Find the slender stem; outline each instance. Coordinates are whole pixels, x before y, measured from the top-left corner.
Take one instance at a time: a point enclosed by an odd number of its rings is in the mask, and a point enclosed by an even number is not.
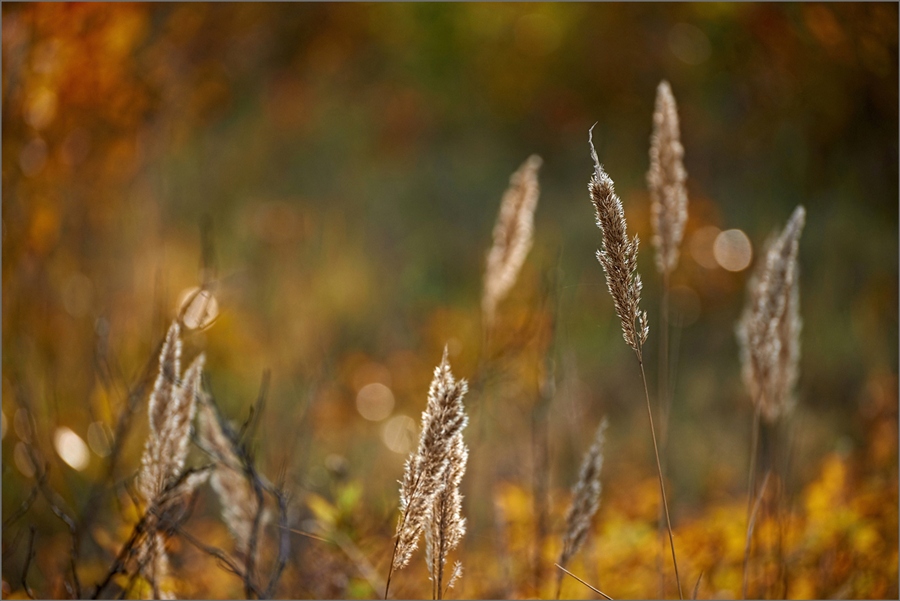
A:
[[[243,570],[222,550],[205,544],[185,530],[181,526],[177,526],[174,531],[187,542],[201,551],[213,557],[228,571],[245,581],[246,581]],[[254,588],[253,592],[258,598],[262,598],[262,592]]]
[[[669,308],[670,285],[668,271],[663,276],[663,288],[660,303],[660,335],[659,352],[660,360],[658,372],[658,389],[659,403],[661,412],[660,445],[665,453],[667,446],[669,418],[670,405],[669,374]]]
[[[650,433],[653,437],[653,452],[656,457],[656,472],[659,477],[659,491],[662,496],[663,503],[663,507],[666,511],[666,527],[669,532],[669,545],[672,549],[672,564],[675,568],[675,581],[678,586],[678,599],[684,599],[684,595],[681,591],[681,577],[678,573],[678,560],[675,559],[675,540],[672,536],[672,520],[669,516],[669,503],[666,499],[666,485],[662,475],[662,466],[659,461],[659,446],[656,441],[656,428],[653,427],[653,411],[650,407],[650,392],[647,387],[647,375],[644,371],[644,362],[639,351],[637,352],[638,364],[641,368],[641,379],[644,383],[644,395],[647,400],[647,417],[650,421]]]
[[[745,547],[743,565],[742,599],[747,599],[748,571],[748,567],[750,556],[750,550],[754,526],[761,501],[765,492],[771,471],[772,470],[768,470],[765,476],[748,522],[748,532]]]
[[[612,601],[612,598],[600,590],[593,586],[589,584],[580,578],[557,563],[555,563],[556,567],[566,574],[570,576],[596,593],[600,595],[606,599]]]
[[[400,522],[395,537],[395,543],[391,558],[391,562],[385,588],[385,601],[387,598],[392,574],[394,566],[401,533],[405,525],[409,512],[409,505],[407,505],[406,509],[403,510]],[[418,491],[418,486],[420,482],[421,472],[416,476],[416,480],[413,486],[413,490],[410,496],[410,504]]]
[[[691,599],[696,600],[698,596],[699,588],[703,574],[703,571],[701,571],[695,584],[692,595]]]
[[[532,499],[535,521],[533,555],[533,585],[536,592],[540,591],[544,578],[542,554],[547,533],[547,491],[548,487],[547,480],[548,469],[547,462],[547,453],[548,440],[546,406],[550,401],[542,391],[531,413],[532,447]]]
[[[264,598],[269,599],[274,595],[275,589],[283,571],[286,566],[290,552],[290,539],[287,528],[288,518],[288,502],[280,487],[274,491],[270,491],[276,498],[279,508],[279,527],[281,531],[281,535],[279,538],[279,549],[277,558],[272,570],[267,588],[264,594]]]
[[[751,444],[751,451],[748,478],[747,516],[748,514],[748,521],[754,496],[755,481],[756,461],[758,449],[761,413],[757,402],[752,429]]]
[[[670,518],[660,460],[657,439],[653,421],[646,376],[643,363],[639,350],[637,356],[640,368],[645,392],[646,402],[654,449],[657,466],[662,500],[665,511],[667,527],[676,579],[680,599],[684,599],[681,586],[675,551]]]
[[[795,442],[795,432],[791,421],[784,423],[784,437],[785,441],[784,462],[782,466],[781,482],[784,487],[781,498],[783,511],[782,516],[786,515],[784,525],[779,517],[779,527],[784,529],[783,537],[789,539],[792,526],[793,516],[791,509],[793,505],[793,493],[786,487],[790,481],[793,451]],[[780,557],[782,586],[784,591],[782,596],[786,599],[790,578],[788,561],[784,554],[784,548]]]
[[[669,272],[665,270],[662,274],[663,287],[660,302],[660,327],[658,385],[658,396],[661,415],[660,444],[662,448],[663,468],[665,468],[665,459],[667,455],[667,447],[670,405],[669,382],[669,293],[670,285]],[[664,538],[662,524],[662,507],[659,508],[658,535],[661,543],[658,548],[657,559],[657,569],[659,576],[659,595],[661,599],[665,596],[665,579],[662,567],[663,559]]]
[[[391,564],[389,568],[389,572],[387,577],[384,598],[387,601],[389,588],[391,580],[394,564],[394,560],[399,542],[399,536],[395,536],[395,543],[391,559]],[[405,519],[405,513],[404,516]]]
[[[752,505],[754,496],[755,486],[756,456],[757,458],[761,413],[759,407],[759,402],[753,404],[756,406],[753,423],[751,441],[751,447],[750,464],[748,478],[747,515],[747,528],[746,535],[743,582],[743,598],[746,599],[747,576],[747,570],[749,563],[749,559],[750,539],[752,535]]]
[[[35,599],[33,592],[27,582],[29,570],[33,559],[35,555],[34,550],[34,542],[36,534],[36,529],[33,524],[29,526],[30,533],[24,566],[22,572],[21,581],[23,589],[28,597],[31,599]]]
[[[461,565],[457,562],[454,567],[454,569],[448,581],[447,586],[443,590],[443,595],[445,598],[447,593],[452,586],[456,578],[460,575],[461,571]]]
[[[439,500],[438,515],[441,521],[438,528],[438,544],[436,556],[433,560],[438,564],[435,568],[436,578],[433,583],[435,587],[433,593],[433,597],[439,600],[442,599],[443,568],[445,559],[445,539],[444,508],[444,500],[442,494]]]

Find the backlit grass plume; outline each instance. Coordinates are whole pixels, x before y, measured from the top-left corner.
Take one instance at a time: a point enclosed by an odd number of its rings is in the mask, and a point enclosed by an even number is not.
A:
[[[748,302],[737,328],[737,333],[741,354],[743,378],[755,405],[764,419],[771,423],[790,410],[794,401],[793,397],[800,351],[799,337],[802,323],[799,314],[799,293],[797,257],[800,237],[805,221],[805,208],[798,206],[781,232],[771,238],[748,285]]]
[[[459,489],[466,467],[468,451],[463,439],[462,428],[451,439],[447,466],[443,476],[444,484],[441,492],[436,495],[430,515],[429,526],[425,528],[426,550],[426,560],[433,585],[433,598],[442,599],[444,574],[448,554],[457,547],[465,533],[466,520],[462,516],[462,496]],[[458,561],[446,586],[450,588],[461,573],[461,566]]]
[[[622,202],[615,193],[613,181],[601,166],[593,144],[591,127],[589,131],[589,146],[594,165],[594,171],[588,186],[596,214],[596,222],[602,233],[602,246],[596,255],[605,272],[607,282],[617,313],[621,320],[624,339],[634,351],[640,368],[645,394],[646,405],[657,468],[662,504],[664,509],[679,597],[683,598],[676,556],[663,474],[651,407],[643,358],[643,346],[647,339],[649,329],[646,311],[642,312],[639,307],[642,284],[637,270],[638,236],[629,241]]]
[[[585,540],[590,527],[591,521],[599,506],[601,487],[600,477],[603,463],[603,448],[605,437],[605,432],[608,423],[605,417],[597,429],[593,443],[584,456],[580,469],[579,478],[572,490],[572,500],[566,516],[566,527],[563,539],[563,547],[558,562],[559,566],[566,567],[571,558],[578,552]],[[559,572],[558,587],[561,583],[563,573]]]
[[[385,591],[385,599],[389,590],[391,575],[395,569],[401,569],[407,565],[424,529],[430,528],[432,538],[434,534],[435,505],[439,503],[445,490],[449,488],[456,489],[464,471],[467,452],[462,442],[462,431],[468,423],[462,400],[467,391],[467,382],[463,380],[456,381],[453,377],[445,348],[441,363],[435,370],[422,420],[421,432],[418,447],[408,458],[400,490],[400,505],[401,515],[397,527],[395,545]],[[445,499],[447,513],[438,520],[444,529],[438,534],[448,542],[458,543],[464,532],[464,523],[458,515],[458,504],[461,499],[457,492],[450,491]],[[440,550],[433,549],[436,562],[440,557]],[[452,547],[446,545],[444,554]]]
[[[493,244],[487,256],[482,303],[482,309],[485,323],[488,327],[493,323],[497,306],[511,289],[533,243],[534,217],[540,191],[537,173],[543,161],[538,155],[531,155],[510,178],[510,184],[503,196],[497,220],[493,232]]]
[[[137,479],[138,489],[148,506],[144,530],[146,536],[138,552],[139,570],[152,587],[154,596],[171,596],[168,592],[159,590],[159,580],[165,577],[168,570],[168,560],[165,549],[165,540],[161,531],[166,529],[171,521],[177,521],[180,507],[196,486],[206,479],[208,472],[185,473],[184,466],[189,448],[191,425],[196,409],[196,399],[199,392],[205,355],[199,355],[184,374],[184,379],[180,378],[180,356],[181,352],[180,327],[177,321],[170,327],[160,354],[160,370],[148,403],[150,429],[142,459],[142,467]]]
[[[627,239],[627,229],[622,202],[615,193],[613,181],[601,166],[589,132],[589,141],[594,167],[594,172],[588,187],[596,213],[596,222],[602,233],[602,246],[596,255],[606,274],[606,279],[617,313],[621,320],[624,339],[641,359],[642,347],[649,333],[647,314],[639,309],[642,286],[641,278],[637,271],[637,259],[639,238]]]
[[[687,196],[685,181],[687,176],[683,163],[684,150],[680,140],[679,121],[676,103],[668,82],[664,81],[658,85],[650,150],[650,168],[647,174],[647,181],[652,200],[651,217],[654,233],[652,241],[657,250],[656,261],[658,272],[666,274],[670,273],[676,268],[687,215]]]
[[[196,411],[196,398],[199,390],[205,356],[199,355],[184,374],[184,379],[179,378],[181,346],[179,325],[176,321],[169,329],[160,357],[160,371],[149,399],[150,432],[142,459],[142,469],[138,476],[139,489],[148,502],[157,498],[169,484],[174,483],[183,470],[190,440],[191,425]]]

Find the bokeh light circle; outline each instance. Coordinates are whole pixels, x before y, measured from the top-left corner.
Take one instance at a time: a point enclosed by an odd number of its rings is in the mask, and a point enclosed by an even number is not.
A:
[[[713,254],[717,263],[723,268],[729,271],[738,272],[748,268],[752,259],[752,244],[744,232],[738,229],[731,229],[721,232],[716,238],[713,247]]]

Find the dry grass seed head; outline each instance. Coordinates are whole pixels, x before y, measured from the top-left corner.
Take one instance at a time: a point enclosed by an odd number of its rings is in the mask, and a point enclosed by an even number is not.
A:
[[[417,547],[419,538],[432,512],[435,498],[444,487],[444,475],[450,464],[453,438],[468,424],[462,403],[463,397],[467,391],[466,380],[455,381],[451,372],[445,348],[441,363],[435,370],[428,396],[426,408],[422,416],[422,428],[418,446],[407,462],[400,490],[400,507],[402,515],[398,524],[396,549],[392,567],[399,569],[407,565],[413,552]]]
[[[493,232],[493,244],[487,255],[482,302],[482,309],[485,323],[489,326],[493,323],[497,306],[508,293],[514,284],[518,274],[533,243],[534,215],[540,192],[537,173],[543,159],[536,155],[531,155],[510,178],[510,183],[502,198],[501,205]]]
[[[676,103],[669,84],[665,80],[658,85],[650,151],[650,168],[647,174],[647,181],[652,200],[651,217],[654,233],[652,241],[657,250],[656,259],[657,268],[660,273],[670,273],[676,268],[687,215],[687,194],[685,183],[687,175],[683,163],[684,150],[680,140],[679,121]]]
[[[797,368],[800,351],[799,337],[802,323],[799,314],[799,288],[797,258],[800,237],[805,221],[805,208],[798,206],[782,231],[769,239],[755,271],[748,283],[748,301],[737,329],[737,336],[741,353],[742,375],[754,402],[764,418],[771,423],[790,410],[793,404],[793,391],[798,377]]]
[[[199,436],[207,450],[212,453],[217,463],[209,480],[219,500],[223,520],[234,538],[237,552],[242,554],[247,552],[254,520],[259,508],[259,501],[243,469],[243,464],[235,449],[235,441],[224,429],[217,412],[210,400],[205,398],[200,405]],[[263,524],[269,516],[265,511],[262,515]]]
[[[466,467],[468,451],[463,439],[462,429],[451,440],[443,489],[435,498],[431,513],[429,527],[425,529],[426,541],[426,559],[432,580],[436,581],[443,580],[437,576],[443,573],[448,553],[456,548],[464,535],[466,519],[462,517],[462,496],[459,489]]]
[[[167,486],[175,481],[183,470],[189,448],[191,425],[196,409],[196,398],[199,393],[205,356],[201,354],[193,362],[185,373],[184,381],[175,380],[174,385],[165,385],[160,388],[165,394],[157,395],[157,387],[151,395],[150,413],[151,430],[146,443],[139,480],[139,487],[146,501],[153,503]],[[177,354],[167,353],[168,339],[161,357],[168,362],[161,364],[159,383],[163,376],[168,379],[174,356],[177,370]]]
[[[605,417],[597,429],[593,443],[584,456],[580,469],[579,478],[572,490],[572,500],[566,516],[566,528],[563,540],[563,548],[558,563],[563,566],[567,565],[569,561],[584,543],[593,517],[599,507],[601,488],[600,478],[603,461],[603,448],[605,437],[605,433],[608,423]]]
[[[621,321],[624,339],[641,358],[641,346],[645,343],[649,332],[647,314],[639,309],[642,284],[640,276],[637,272],[637,260],[639,241],[637,235],[629,241],[622,202],[615,193],[613,181],[601,166],[589,131],[589,142],[594,169],[588,188],[596,213],[596,222],[602,233],[602,246],[596,255],[604,270],[608,287],[614,302],[616,311]]]
[[[180,375],[180,356],[181,352],[180,327],[176,321],[171,326],[161,349],[159,373],[148,402],[149,432],[142,458],[142,466],[138,476],[138,489],[149,507],[146,519],[145,537],[138,549],[138,560],[141,574],[157,589],[157,583],[167,572],[168,561],[163,532],[177,522],[183,514],[185,501],[199,484],[205,481],[208,472],[184,473],[184,467],[189,447],[191,427],[196,408],[196,399],[200,389],[204,355],[199,355],[187,370],[182,382]],[[159,594],[170,594],[164,591]]]

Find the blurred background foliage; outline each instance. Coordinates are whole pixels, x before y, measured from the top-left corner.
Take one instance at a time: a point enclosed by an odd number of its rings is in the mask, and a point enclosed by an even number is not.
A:
[[[701,597],[739,595],[751,408],[741,381],[734,332],[749,272],[722,269],[712,251],[716,231],[740,228],[755,248],[802,203],[809,214],[800,247],[803,331],[799,405],[790,425],[791,575],[781,591],[766,572],[754,581],[767,596],[897,596],[898,16],[896,4],[539,4],[2,4],[3,517],[8,520],[35,489],[34,472],[26,447],[48,462],[47,482],[76,516],[91,499],[104,511],[81,543],[83,581],[102,576],[128,531],[120,484],[136,471],[146,429],[142,398],[114,473],[107,472],[111,438],[128,396],[188,288],[213,280],[221,314],[211,328],[189,335],[186,353],[207,352],[207,386],[235,424],[245,421],[267,368],[273,377],[255,445],[261,470],[283,477],[293,497],[293,520],[344,542],[344,546],[299,537],[279,596],[373,596],[372,574],[386,576],[407,435],[418,421],[432,371],[447,344],[456,376],[473,377],[481,364],[480,282],[494,219],[510,174],[532,152],[544,157],[534,248],[501,314],[503,328],[530,333],[470,394],[470,468],[463,485],[470,531],[459,554],[467,569],[456,596],[552,596],[553,568],[569,488],[601,415],[610,415],[602,500],[588,559],[572,565],[615,597],[656,595],[657,491],[638,375],[594,256],[600,240],[585,187],[591,170],[585,138],[592,123],[598,152],[623,199],[629,226],[644,241],[639,263],[651,325],[649,374],[655,383],[659,282],[653,264],[645,173],[656,85],[668,79],[679,104],[689,195],[689,219],[675,284],[677,373],[667,457],[676,540],[691,585],[702,570]],[[29,525],[37,532],[30,584],[42,595],[62,596],[70,534],[40,499],[3,530],[3,596],[21,595]],[[547,411],[550,508],[545,567],[535,566],[531,418],[546,354],[553,356],[558,389]],[[181,544],[175,570],[207,566],[178,586],[185,596],[242,596],[240,581],[218,572],[214,561]],[[194,530],[228,545],[212,499],[200,498]],[[90,447],[77,469],[61,458],[60,430],[67,427]],[[416,564],[398,576],[396,595],[427,595],[425,572]],[[120,490],[96,500],[90,493],[106,478]],[[589,591],[569,580],[563,594],[584,595]],[[555,311],[556,339],[544,336]],[[546,300],[550,272],[556,306]]]

